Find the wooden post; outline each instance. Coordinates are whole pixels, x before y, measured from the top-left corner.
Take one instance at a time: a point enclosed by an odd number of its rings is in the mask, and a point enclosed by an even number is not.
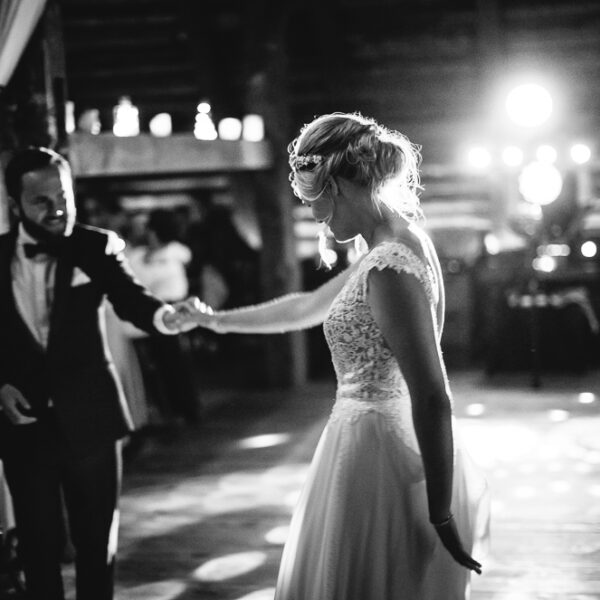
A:
[[[8,85],[0,93],[0,140],[2,152],[10,152],[16,148],[31,145],[44,146],[63,151],[66,143],[66,135],[64,131],[65,78],[64,71],[64,52],[62,44],[62,24],[57,0],[49,0],[39,24],[34,31]]]
[[[42,23],[43,27],[43,47],[46,103],[48,108],[47,112],[48,126],[52,136],[53,147],[56,151],[67,154],[68,139],[65,122],[67,93],[66,82],[65,54],[63,36],[61,11],[57,0],[48,0]]]
[[[257,209],[263,243],[261,266],[261,277],[264,299],[299,290],[301,285],[299,263],[296,253],[292,211],[294,199],[288,179],[289,170],[287,148],[293,133],[290,129],[289,105],[286,86],[287,76],[287,66],[284,37],[288,17],[286,3],[267,1],[248,3],[245,30],[248,36],[246,47],[247,112],[261,114],[265,122],[265,131],[273,151],[273,170],[253,175],[257,197]],[[306,380],[307,366],[305,337],[302,332],[277,336],[265,337],[265,359],[266,381],[269,386],[289,386],[301,384]],[[262,15],[269,15],[268,20]]]

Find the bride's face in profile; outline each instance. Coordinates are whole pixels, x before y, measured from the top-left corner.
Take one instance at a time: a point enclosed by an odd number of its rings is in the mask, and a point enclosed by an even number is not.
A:
[[[302,200],[302,203],[310,207],[313,217],[317,222],[329,225],[334,213],[334,204],[333,200],[329,194],[323,193],[319,198],[313,201]]]
[[[327,187],[316,200],[310,201],[303,199],[303,203],[311,208],[313,218],[318,222],[327,225],[337,242],[344,243],[352,240],[362,233],[363,225],[365,218],[365,208],[371,205],[364,201],[365,189],[340,178],[331,180]]]
[[[348,224],[345,218],[344,210],[337,210],[338,204],[331,194],[328,192],[321,195],[317,200],[310,202],[302,200],[307,205],[311,208],[313,218],[318,222],[327,225],[337,242],[344,242],[349,241],[357,235],[356,233],[350,234]]]

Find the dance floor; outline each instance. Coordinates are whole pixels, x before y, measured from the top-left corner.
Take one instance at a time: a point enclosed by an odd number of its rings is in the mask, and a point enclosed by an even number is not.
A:
[[[117,600],[272,600],[278,564],[291,512],[304,478],[309,460],[330,409],[334,387],[327,381],[286,393],[207,392],[203,399],[215,407],[200,425],[161,432],[148,437],[140,452],[126,460],[122,503],[117,589]],[[485,573],[473,579],[471,600],[600,600],[600,372],[578,377],[552,375],[544,378],[541,389],[529,388],[527,375],[498,376],[490,381],[474,371],[450,373],[461,434],[472,456],[487,474],[493,500],[492,540],[488,555],[481,558]],[[71,567],[65,569],[73,599]]]

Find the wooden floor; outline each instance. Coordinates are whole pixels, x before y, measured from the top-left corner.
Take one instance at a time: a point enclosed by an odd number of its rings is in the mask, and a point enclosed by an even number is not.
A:
[[[313,384],[298,392],[276,393],[211,392],[204,398],[218,405],[199,426],[162,432],[149,437],[138,454],[127,459],[122,499],[117,600],[272,600],[279,559],[290,515],[312,454],[331,405],[333,383]],[[487,380],[480,373],[450,373],[462,437],[476,462],[486,471],[493,498],[492,542],[489,555],[482,558],[484,574],[474,579],[471,600],[600,600],[600,373],[579,377],[545,377],[541,390],[530,389],[526,374]],[[65,573],[73,599],[71,567]]]

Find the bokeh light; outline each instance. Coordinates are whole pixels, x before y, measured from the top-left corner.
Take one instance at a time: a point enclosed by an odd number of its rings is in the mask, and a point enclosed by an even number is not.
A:
[[[533,265],[534,269],[542,272],[549,273],[553,272],[557,266],[557,262],[555,258],[551,256],[547,255],[542,255],[544,256],[537,257],[533,259]]]
[[[508,93],[506,100],[506,109],[509,116],[513,122],[522,127],[535,127],[540,125],[547,121],[551,115],[553,110],[553,101],[551,95],[545,88],[537,84],[531,83],[517,86]]]
[[[582,256],[588,258],[592,258],[596,256],[597,252],[597,246],[595,242],[588,240],[582,244],[580,249]]]
[[[583,392],[578,395],[578,402],[582,404],[590,404],[594,403],[596,399],[596,395],[594,393],[588,392]]]
[[[578,164],[585,164],[590,160],[591,156],[591,151],[590,147],[585,144],[579,143],[573,145],[570,150],[570,154],[573,161]]]
[[[534,161],[523,168],[519,177],[519,190],[527,202],[543,206],[552,203],[559,195],[562,189],[563,180],[559,171],[553,165],[538,161]]]
[[[151,134],[157,137],[167,137],[171,135],[172,131],[172,119],[170,113],[158,113],[151,119],[149,123],[149,127]]]
[[[230,141],[239,140],[242,134],[242,123],[239,119],[231,117],[225,117],[218,122],[218,135],[220,139]]]
[[[255,114],[246,114],[242,120],[243,127],[242,134],[242,138],[247,141],[258,142],[264,139],[264,121],[261,115]]]

